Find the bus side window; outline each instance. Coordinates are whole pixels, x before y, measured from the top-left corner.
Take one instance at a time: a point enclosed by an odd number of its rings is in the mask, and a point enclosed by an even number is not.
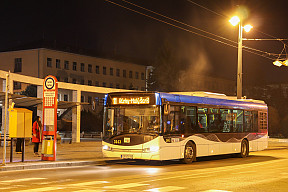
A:
[[[232,110],[228,109],[220,109],[221,119],[221,125],[220,125],[223,129],[222,128],[222,132],[231,132],[233,127],[233,121],[232,123],[233,117],[233,115]]]
[[[164,123],[164,133],[180,133],[180,113],[180,106],[170,106],[170,113],[168,115],[164,115],[163,121]]]
[[[198,126],[196,119],[196,107],[187,106],[186,109],[187,122],[185,128],[185,134],[187,130],[187,133],[193,133],[197,132],[197,127],[198,129],[197,124]]]
[[[243,132],[243,110],[233,110],[233,114],[235,114],[233,121],[233,132]]]
[[[251,111],[245,111],[244,114],[244,132],[250,132],[252,128],[253,124],[253,120],[252,113]]]
[[[198,108],[198,132],[208,132],[208,123],[207,112],[208,112],[207,108]]]
[[[253,111],[253,127],[252,132],[258,132],[258,112],[257,111]]]
[[[187,130],[187,119],[186,112],[186,108],[185,106],[181,106],[180,113],[180,132],[181,134],[188,133]]]

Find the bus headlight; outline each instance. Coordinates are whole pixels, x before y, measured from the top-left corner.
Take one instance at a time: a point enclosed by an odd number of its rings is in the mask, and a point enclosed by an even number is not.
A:
[[[152,146],[148,148],[144,148],[143,151],[144,153],[155,152],[159,151],[159,146]]]
[[[112,149],[112,148],[106,145],[103,145],[102,149],[107,151],[111,151]]]
[[[151,146],[150,148],[150,152],[155,152],[159,151],[159,146]]]

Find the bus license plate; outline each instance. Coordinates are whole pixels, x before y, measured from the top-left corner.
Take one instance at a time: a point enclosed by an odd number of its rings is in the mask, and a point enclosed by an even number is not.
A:
[[[123,154],[125,155],[121,155],[121,159],[133,159],[133,155],[127,154]]]

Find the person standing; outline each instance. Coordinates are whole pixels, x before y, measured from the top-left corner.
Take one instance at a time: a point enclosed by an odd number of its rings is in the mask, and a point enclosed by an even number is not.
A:
[[[34,156],[36,156],[40,157],[40,156],[38,152],[39,148],[39,144],[41,141],[41,133],[42,127],[41,120],[39,116],[38,115],[35,119],[34,124],[33,122],[33,127],[32,131],[33,133],[32,137],[32,141],[34,144]]]

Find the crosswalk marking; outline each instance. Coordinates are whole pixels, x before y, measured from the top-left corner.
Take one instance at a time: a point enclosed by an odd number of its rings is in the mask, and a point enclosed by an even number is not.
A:
[[[22,179],[16,179],[12,180],[0,181],[0,183],[8,183],[21,182],[35,180],[42,180],[47,178],[24,178]]]
[[[92,181],[90,182],[84,182],[80,183],[70,184],[70,186],[82,186],[95,185],[99,184],[110,183],[106,181]]]
[[[217,190],[212,189],[203,191],[204,192],[233,192],[231,191],[221,190]]]
[[[160,188],[155,188],[147,190],[144,191],[155,192],[169,192],[179,190],[184,190],[185,188],[186,187],[171,186],[168,186]]]
[[[41,188],[29,189],[25,190],[11,191],[14,192],[42,192],[55,190],[59,191],[57,190],[64,189],[60,187],[43,187],[45,188]]]
[[[147,185],[148,185],[150,184],[135,183],[130,183],[126,184],[122,184],[118,185],[107,186],[103,188],[113,188],[122,189],[136,187]]]
[[[75,192],[103,192],[103,190],[97,190],[91,189],[93,190],[89,189],[82,189],[84,190],[72,191]]]

